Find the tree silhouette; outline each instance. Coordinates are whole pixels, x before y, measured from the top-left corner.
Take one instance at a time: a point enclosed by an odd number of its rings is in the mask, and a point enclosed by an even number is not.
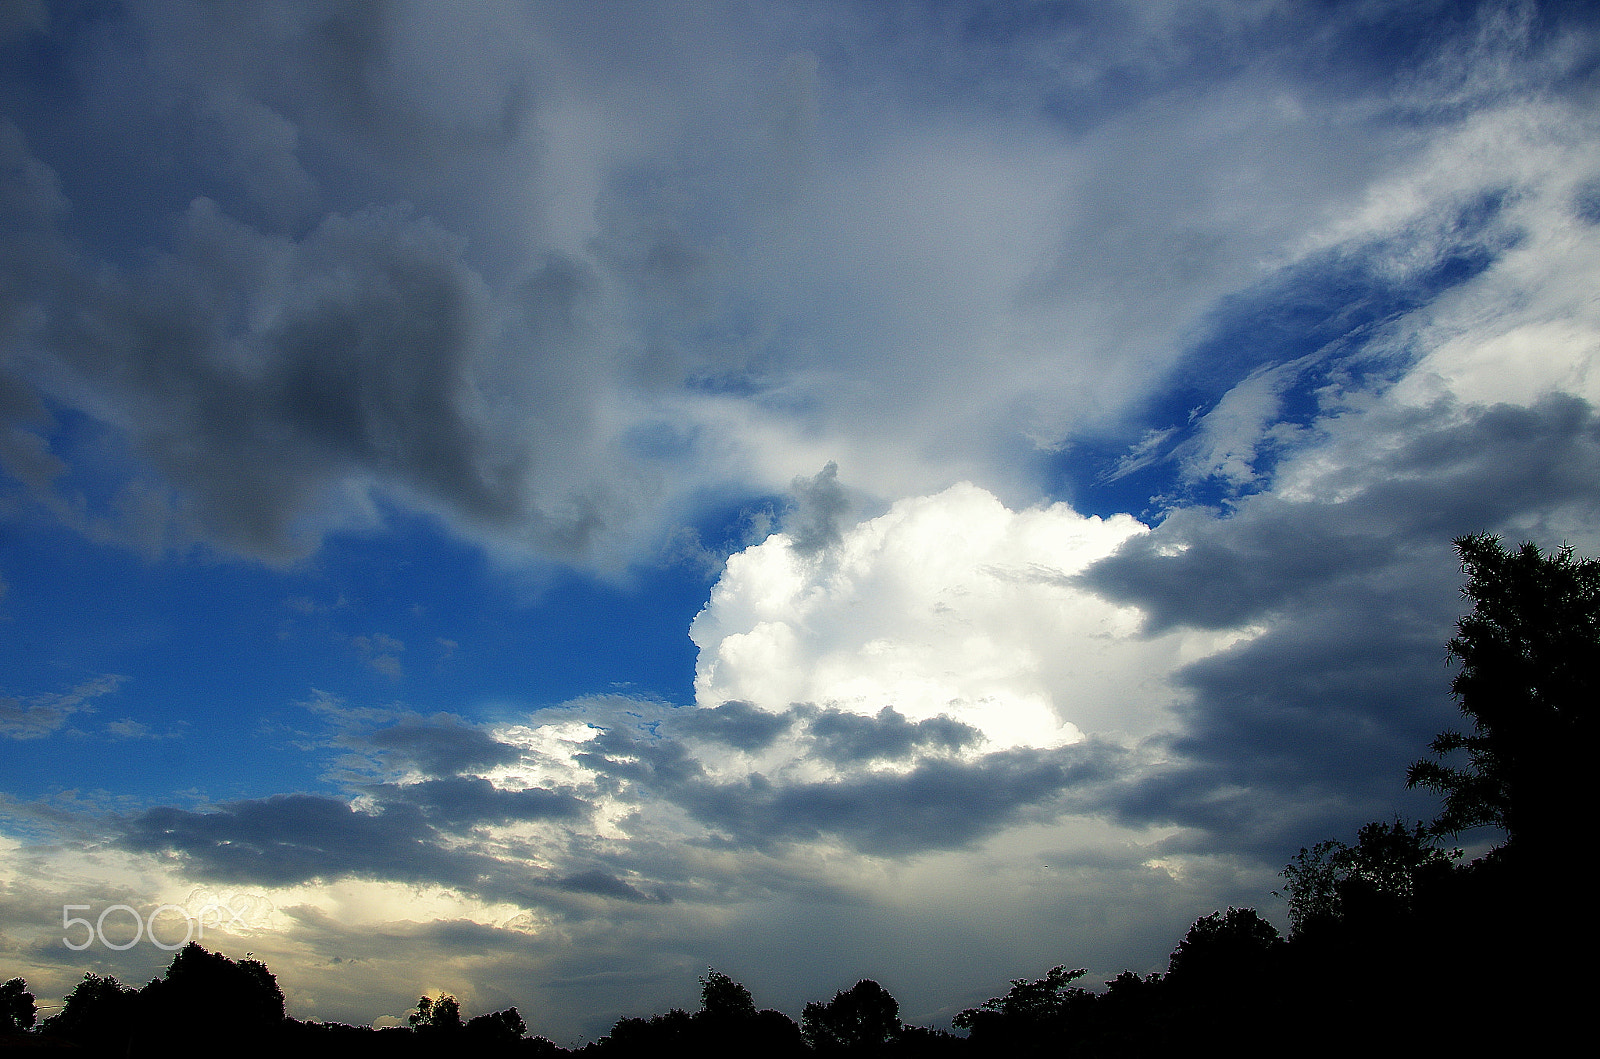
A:
[[[425,995],[419,998],[417,1010],[408,1016],[408,1023],[419,1032],[453,1033],[463,1029],[459,1003],[453,995],[443,994],[436,1000]]]
[[[467,1034],[479,1043],[501,1043],[520,1040],[526,1035],[527,1027],[515,1006],[503,1010],[476,1016],[467,1021],[464,1028]]]
[[[136,1015],[137,991],[122,985],[112,976],[99,976],[86,973],[64,1000],[61,1011],[43,1020],[41,1030],[48,1035],[61,1037],[97,1051],[109,1053],[123,1049],[133,1030]]]
[[[35,998],[27,989],[26,981],[20,977],[11,979],[0,985],[0,1033],[23,1032],[33,1028],[36,1018]]]
[[[809,1002],[802,1011],[802,1030],[806,1040],[818,1051],[867,1051],[881,1047],[896,1038],[900,1031],[898,1002],[875,981],[863,979],[847,990],[840,991],[827,1003]]]
[[[1596,713],[1600,706],[1600,560],[1575,558],[1569,547],[1547,556],[1530,542],[1511,552],[1501,548],[1498,537],[1476,533],[1454,541],[1467,577],[1462,593],[1473,602],[1473,611],[1457,623],[1457,635],[1448,642],[1448,656],[1461,666],[1450,687],[1463,713],[1472,719],[1471,732],[1445,731],[1429,744],[1436,759],[1417,761],[1408,770],[1408,785],[1428,787],[1443,793],[1446,804],[1434,825],[1441,833],[1452,834],[1484,824],[1504,828],[1508,847],[1517,846],[1544,858],[1560,848],[1584,798],[1589,754],[1596,736]],[[1460,751],[1467,753],[1465,765],[1449,764],[1446,759]]]
[[[1042,980],[1017,979],[1011,982],[1011,988],[1004,996],[987,1000],[981,1006],[960,1011],[952,1020],[953,1026],[969,1030],[969,1038],[976,1045],[1010,1054],[1027,1053],[1038,1049],[1048,1041],[1065,1037],[1073,1031],[1073,1021],[1081,1020],[1094,1005],[1094,994],[1070,984],[1088,974],[1086,969],[1069,970],[1063,965],[1052,968]]]
[[[1168,981],[1182,985],[1198,984],[1234,988],[1263,968],[1269,958],[1281,948],[1283,941],[1276,928],[1251,908],[1230,908],[1225,912],[1215,912],[1196,920],[1169,959]]]
[[[1348,924],[1350,919],[1388,920],[1414,912],[1423,893],[1446,878],[1461,850],[1446,851],[1435,845],[1430,830],[1419,822],[1410,829],[1397,819],[1392,824],[1370,823],[1360,829],[1355,847],[1330,839],[1300,852],[1279,874],[1288,880],[1285,892],[1293,937],[1312,935]]]
[[[277,1025],[285,1016],[285,1000],[275,978],[262,962],[249,958],[237,962],[220,953],[214,953],[191,941],[176,953],[163,978],[153,981],[140,992],[140,1000],[158,1018],[171,1017],[177,1025],[226,1027],[231,1030],[257,1030]]]
[[[702,1009],[692,1017],[693,1048],[702,1055],[747,1055],[757,1052],[769,1056],[796,1055],[805,1051],[800,1029],[790,1017],[773,1010],[758,1010],[748,989],[721,972],[711,970],[700,981],[702,988]]]
[[[710,1018],[732,1020],[753,1018],[758,1011],[748,989],[726,975],[713,969],[700,979],[702,987],[702,1014]]]
[[[162,978],[153,980],[138,992],[130,1053],[196,1055],[214,1051],[220,1042],[230,1042],[235,1049],[253,1052],[266,1049],[272,1036],[282,1027],[285,1015],[284,997],[274,977],[262,962],[249,958],[236,961],[191,942],[177,952]]]

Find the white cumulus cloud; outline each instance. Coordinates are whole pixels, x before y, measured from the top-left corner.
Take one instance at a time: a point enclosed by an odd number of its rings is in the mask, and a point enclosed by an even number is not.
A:
[[[834,547],[805,554],[782,532],[733,556],[690,632],[700,650],[695,695],[702,707],[739,699],[773,712],[804,701],[873,716],[888,705],[914,722],[944,715],[981,730],[992,747],[1053,747],[1112,732],[1147,731],[1162,703],[1162,687],[1145,679],[1153,651],[1173,656],[1173,643],[1139,640],[1137,610],[1107,603],[1070,582],[1073,575],[1147,529],[1132,516],[1085,517],[1063,503],[1014,511],[983,489],[964,482],[937,494],[900,500],[884,514],[844,531]]]

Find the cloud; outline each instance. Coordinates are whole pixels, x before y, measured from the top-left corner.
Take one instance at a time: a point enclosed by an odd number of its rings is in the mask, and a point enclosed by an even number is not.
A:
[[[0,736],[16,740],[30,740],[44,738],[61,729],[74,714],[94,712],[96,699],[116,691],[128,678],[118,675],[107,675],[91,679],[63,693],[35,695],[25,699],[0,697]]]
[[[180,737],[180,733],[173,731],[160,732],[143,723],[131,718],[123,718],[106,724],[105,731],[115,738],[133,740],[150,740],[175,739]]]
[[[805,842],[825,838],[841,839],[865,853],[894,857],[969,846],[1016,822],[1029,808],[1047,803],[1075,787],[1104,780],[1111,773],[1101,748],[1080,746],[1049,751],[1019,748],[987,754],[970,761],[923,759],[906,772],[870,773],[825,781],[775,784],[757,773],[736,784],[695,784],[679,796],[695,817],[738,844],[764,848],[776,842]]]
[[[382,633],[369,636],[364,635],[351,638],[351,645],[366,664],[377,672],[394,680],[398,680],[404,675],[399,656],[405,649],[405,645],[402,641]]]
[[[557,884],[563,889],[578,893],[584,893],[636,902],[646,902],[652,900],[627,883],[601,870],[594,869],[564,878]]]
[[[690,736],[725,744],[742,751],[755,752],[771,746],[775,740],[791,728],[796,718],[793,714],[777,714],[761,710],[750,703],[737,700],[729,700],[716,705],[684,711],[673,718],[676,729]]]
[[[1259,448],[1270,440],[1266,428],[1276,422],[1281,409],[1283,390],[1292,383],[1300,364],[1289,364],[1255,370],[1225,394],[1213,409],[1198,420],[1192,439],[1179,449],[1184,476],[1191,481],[1214,477],[1236,489],[1255,482],[1258,477],[1254,466]]]
[[[63,889],[145,909],[192,893],[195,877],[268,890],[283,920],[250,942],[294,988],[297,1015],[366,1020],[440,988],[472,993],[477,1011],[515,1003],[592,1037],[614,1016],[693,1003],[693,976],[709,965],[757,975],[789,1011],[838,987],[841,967],[887,982],[916,1021],[934,1021],[1069,956],[1100,971],[1155,970],[1197,912],[1265,898],[1287,852],[1375,819],[1432,814],[1402,769],[1453,715],[1441,646],[1462,605],[1449,537],[1482,529],[1595,551],[1600,451],[1593,13],[1584,5],[1297,4],[1033,5],[1024,19],[979,6],[807,5],[735,17],[718,4],[633,7],[604,19],[558,5],[243,7],[128,5],[80,20],[25,6],[1,36],[0,169],[0,516],[24,535],[50,523],[158,558],[201,548],[329,573],[347,531],[410,533],[416,517],[522,575],[556,563],[611,574],[676,553],[721,573],[692,626],[696,685],[652,699],[598,694],[516,714],[515,699],[359,707],[317,694],[327,789],[185,808],[126,808],[115,795],[0,804],[39,845],[0,849],[8,923],[46,922]],[[66,730],[103,690],[0,703],[0,734],[23,740]],[[9,964],[60,968],[56,935],[0,937]],[[372,624],[349,648],[394,676],[404,654]],[[8,618],[26,624],[22,581],[9,569]],[[278,594],[300,615],[316,610],[303,584]]]
[[[841,538],[840,517],[849,509],[849,503],[838,481],[838,465],[831,460],[818,474],[810,478],[796,477],[792,482],[793,509],[783,523],[792,547],[803,555],[813,555],[839,543]]]
[[[400,785],[375,785],[367,788],[368,795],[382,804],[398,802],[420,807],[430,819],[455,828],[522,821],[579,819],[585,815],[589,807],[584,801],[567,792],[535,788],[509,790],[496,787],[483,777],[458,777],[435,779]]]
[[[1442,30],[1425,12],[1165,9],[1022,20],[916,13],[891,32],[872,11],[790,12],[781,42],[714,11],[677,11],[673,47],[662,50],[659,15],[635,11],[600,30],[557,12],[486,5],[449,20],[424,7],[300,12],[280,18],[183,6],[119,10],[111,22],[52,19],[47,32],[62,63],[92,70],[74,94],[46,93],[18,74],[7,129],[7,339],[5,460],[34,501],[80,532],[155,552],[208,546],[283,560],[312,553],[330,530],[371,525],[393,508],[424,512],[520,565],[547,559],[616,571],[658,551],[717,495],[780,492],[803,469],[838,461],[860,494],[884,504],[969,479],[1024,507],[1039,496],[1036,449],[1058,450],[1082,430],[1167,429],[1131,421],[1174,376],[1219,301],[1311,256],[1389,237],[1396,267],[1472,236],[1437,221],[1452,208],[1513,187],[1506,230],[1593,179],[1568,82],[1592,43],[1581,20],[1564,11],[1547,24],[1486,12]],[[1256,426],[1283,361],[1245,341],[1191,452],[1190,471],[1238,483],[1262,471]],[[788,528],[793,547],[832,540],[840,498],[814,477]],[[85,462],[74,422],[42,415],[47,403],[106,429],[120,459]],[[1499,305],[1514,312],[1518,290],[1586,312],[1571,281],[1506,286]],[[1530,279],[1557,280],[1547,225],[1525,253]],[[79,173],[107,173],[93,188],[160,186],[160,194],[95,194]],[[63,476],[105,477],[89,489],[65,488]]]
[[[809,731],[821,756],[842,766],[863,763],[877,759],[899,759],[909,757],[916,751],[954,751],[983,741],[982,733],[970,726],[939,716],[912,723],[891,706],[885,706],[873,718],[831,708],[823,710],[810,720]]]
[[[1239,642],[1177,668],[1171,679],[1187,693],[1164,766],[1131,782],[1114,800],[1124,820],[1175,823],[1191,830],[1190,843],[1262,852],[1315,841],[1350,819],[1431,816],[1430,800],[1401,786],[1405,767],[1453,716],[1441,649],[1462,606],[1451,538],[1484,530],[1554,546],[1565,540],[1591,541],[1600,498],[1600,418],[1582,398],[1558,393],[1527,406],[1381,403],[1357,415],[1337,414],[1315,424],[1318,441],[1300,448],[1278,465],[1273,490],[1238,499],[1225,511],[1185,508],[1086,568],[1075,582],[1143,613],[1145,635],[1164,635],[1177,628],[1254,630]]]
[[[1142,690],[1113,714],[1103,711],[1113,687],[1138,687],[1146,648],[1125,639],[1138,616],[1071,585],[1072,575],[1146,529],[1129,516],[1083,517],[1064,504],[1013,512],[986,491],[964,483],[938,494],[899,501],[885,514],[843,531],[834,547],[809,554],[797,552],[782,532],[733,556],[690,632],[700,650],[695,695],[702,706],[738,699],[775,713],[802,701],[876,718],[886,706],[913,724],[942,716],[982,733],[996,747],[1060,745],[1097,731],[1143,726],[1159,701]],[[1063,654],[1062,644],[1086,645],[1074,655]]]
[[[1181,625],[1217,629],[1239,626],[1316,604],[1320,596],[1352,578],[1407,562],[1407,550],[1423,546],[1430,561],[1453,536],[1479,531],[1529,532],[1527,517],[1537,513],[1559,526],[1581,520],[1600,503],[1600,421],[1587,401],[1561,393],[1527,406],[1460,407],[1447,403],[1423,408],[1389,407],[1358,416],[1335,416],[1323,424],[1325,439],[1278,469],[1275,491],[1243,499],[1225,519],[1198,507],[1175,512],[1153,533],[1132,537],[1079,575],[1076,583],[1143,611],[1146,631],[1155,633]]]
[[[510,763],[518,760],[517,748],[497,741],[482,729],[462,723],[460,719],[448,714],[438,714],[429,718],[411,717],[386,727],[345,736],[340,743],[354,749],[372,754],[390,767],[414,768],[429,776],[453,776],[466,770]]]
[[[342,799],[298,794],[227,804],[207,813],[165,807],[148,810],[125,821],[119,844],[130,851],[181,855],[187,868],[202,877],[220,881],[280,886],[348,876],[471,886],[492,862],[476,852],[446,850],[418,807],[391,803],[375,813],[359,812]]]

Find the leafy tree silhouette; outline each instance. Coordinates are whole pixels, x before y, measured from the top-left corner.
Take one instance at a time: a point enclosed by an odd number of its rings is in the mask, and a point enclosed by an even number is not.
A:
[[[1288,881],[1282,894],[1288,905],[1292,939],[1353,925],[1352,920],[1391,925],[1396,918],[1414,913],[1427,893],[1443,885],[1461,851],[1439,849],[1429,828],[1419,822],[1410,829],[1397,819],[1392,824],[1370,823],[1360,829],[1355,847],[1330,839],[1300,851],[1280,873]]]
[[[802,1031],[806,1040],[818,1051],[840,1051],[865,1052],[878,1049],[899,1037],[900,1029],[898,1001],[875,981],[863,979],[847,990],[840,991],[828,1003],[812,1002],[805,1005],[802,1014]]]
[[[1052,968],[1043,979],[1030,981],[1025,979],[1012,980],[1010,989],[1004,996],[987,1000],[981,1006],[960,1011],[952,1020],[953,1026],[969,1030],[969,1038],[975,1046],[1009,1054],[1028,1054],[1060,1041],[1074,1031],[1073,1023],[1083,1021],[1095,1004],[1094,994],[1070,984],[1088,974],[1086,969],[1069,970],[1063,965]]]
[[[1492,534],[1473,534],[1454,540],[1467,579],[1462,591],[1474,609],[1459,621],[1446,652],[1461,667],[1450,685],[1462,712],[1473,720],[1471,732],[1445,731],[1429,744],[1436,759],[1417,761],[1408,770],[1408,785],[1428,787],[1444,794],[1444,807],[1434,826],[1449,835],[1484,824],[1503,827],[1508,844],[1541,858],[1560,854],[1580,807],[1586,805],[1588,762],[1596,737],[1596,715],[1600,708],[1600,560],[1575,558],[1568,546],[1548,556],[1530,542],[1508,552]],[[1457,751],[1466,751],[1466,765],[1446,763]]]
[[[1167,981],[1176,985],[1196,985],[1237,987],[1241,982],[1264,969],[1269,959],[1281,950],[1283,941],[1276,927],[1262,918],[1253,908],[1229,908],[1224,912],[1214,912],[1195,921],[1170,957]]]
[[[140,990],[135,1005],[136,1018],[129,1053],[140,1055],[198,1055],[212,1052],[224,1042],[232,1051],[258,1054],[267,1050],[285,1021],[284,996],[266,965],[252,958],[236,961],[191,942],[177,952],[162,978],[153,980]]]
[[[747,988],[719,971],[711,970],[701,979],[702,1009],[692,1014],[677,1008],[648,1018],[620,1018],[607,1036],[587,1049],[601,1055],[698,1056],[743,1056],[758,1054],[769,1057],[799,1056],[805,1053],[805,1043],[794,1020],[775,1010],[758,1010]]]
[[[140,1000],[159,1016],[171,1015],[179,1024],[226,1026],[234,1030],[257,1030],[274,1027],[284,1019],[285,1000],[275,978],[262,962],[249,958],[236,962],[221,953],[212,953],[192,941],[177,952],[162,979],[153,981],[140,992]]]
[[[788,1016],[773,1010],[758,1010],[748,989],[721,972],[711,970],[700,981],[702,988],[702,1009],[692,1017],[693,1045],[703,1055],[745,1055],[758,1052],[768,1055],[797,1055],[804,1052],[804,1044],[799,1027]]]
[[[138,994],[132,988],[121,985],[114,976],[102,976],[86,973],[64,1000],[61,1011],[45,1019],[40,1028],[45,1034],[65,1039],[97,1052],[110,1053],[124,1051],[135,1024]]]
[[[34,1026],[37,1014],[34,996],[28,990],[25,980],[19,977],[8,980],[0,988],[0,1033],[26,1032]]]
[[[443,994],[436,1000],[425,995],[419,998],[417,1010],[408,1016],[408,1023],[419,1032],[436,1033],[455,1033],[463,1029],[459,1003],[453,995]]]
[[[475,1016],[465,1023],[465,1031],[476,1043],[484,1044],[504,1043],[521,1040],[527,1034],[527,1026],[515,1006],[503,1010]]]
[[[747,988],[724,974],[713,969],[700,979],[702,987],[702,1014],[710,1018],[733,1020],[752,1018],[758,1013],[753,998]]]

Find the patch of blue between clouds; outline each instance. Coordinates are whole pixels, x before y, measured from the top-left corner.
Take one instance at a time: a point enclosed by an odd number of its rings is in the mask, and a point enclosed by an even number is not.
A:
[[[710,589],[708,565],[677,562],[642,568],[616,584],[562,570],[537,580],[499,570],[481,551],[452,538],[431,519],[389,511],[381,534],[332,534],[315,558],[286,569],[215,558],[152,564],[123,548],[91,544],[63,529],[0,537],[0,569],[9,585],[4,603],[11,634],[0,639],[0,693],[24,702],[57,698],[107,675],[123,678],[38,743],[12,742],[6,755],[9,792],[25,799],[110,789],[131,803],[254,798],[282,790],[324,790],[325,757],[303,752],[326,733],[307,703],[323,694],[349,706],[457,714],[471,723],[525,719],[541,708],[603,690],[682,703],[691,701],[696,650],[686,631]],[[83,753],[42,752],[65,738]]]
[[[1277,423],[1305,428],[1324,412],[1328,389],[1381,391],[1412,363],[1412,352],[1387,342],[1384,327],[1484,272],[1517,241],[1515,233],[1495,229],[1506,199],[1504,193],[1491,193],[1466,204],[1444,227],[1453,242],[1427,267],[1407,276],[1379,267],[1404,249],[1399,240],[1325,250],[1251,289],[1223,300],[1211,313],[1200,337],[1186,349],[1163,386],[1151,389],[1158,397],[1115,433],[1080,441],[1051,460],[1048,470],[1052,494],[1069,499],[1081,513],[1105,516],[1124,511],[1155,522],[1177,504],[1220,505],[1237,495],[1237,489],[1215,478],[1184,482],[1175,452],[1229,391],[1256,372],[1304,361],[1304,365],[1281,391]],[[1171,432],[1157,447],[1159,458],[1121,475],[1116,467],[1149,432]],[[1276,460],[1273,447],[1260,450],[1255,469],[1265,478]]]

